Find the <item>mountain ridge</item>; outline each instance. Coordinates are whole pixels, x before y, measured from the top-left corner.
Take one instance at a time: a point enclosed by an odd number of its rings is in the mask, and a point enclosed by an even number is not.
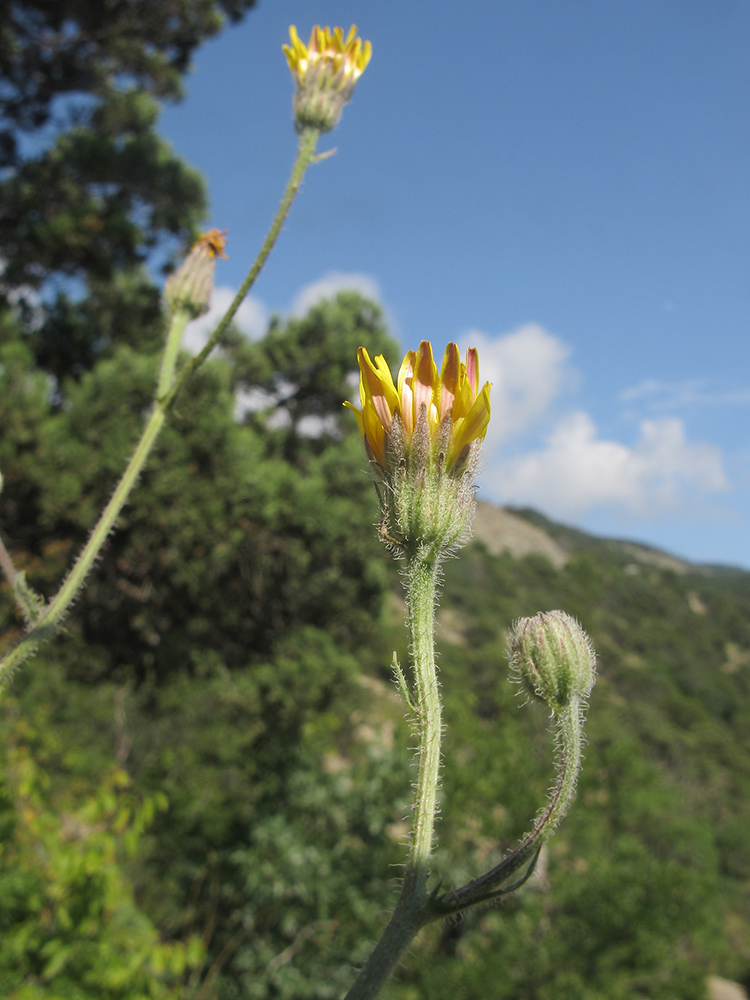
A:
[[[473,530],[473,539],[484,544],[492,555],[507,553],[517,558],[533,554],[545,556],[558,569],[562,568],[574,554],[587,550],[595,550],[620,557],[627,563],[652,566],[680,574],[741,576],[750,572],[742,567],[719,563],[699,563],[688,560],[662,549],[635,540],[597,535],[553,520],[535,509],[499,505],[483,499],[477,501]]]

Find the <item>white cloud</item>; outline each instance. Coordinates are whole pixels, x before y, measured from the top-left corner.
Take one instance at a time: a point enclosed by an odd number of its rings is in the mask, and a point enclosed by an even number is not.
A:
[[[187,324],[182,343],[183,348],[195,354],[199,352],[205,345],[209,337],[216,327],[234,298],[236,290],[226,286],[220,286],[214,289],[209,310],[206,314]],[[233,324],[250,339],[257,339],[266,332],[268,321],[268,313],[264,304],[258,299],[248,295],[243,301],[233,319]]]
[[[380,289],[376,279],[363,273],[329,272],[320,279],[302,287],[293,299],[290,315],[301,316],[320,300],[334,297],[340,291],[353,290],[368,298],[380,300]],[[209,313],[187,324],[182,343],[183,347],[193,354],[201,350],[216,327],[234,298],[236,290],[226,286],[219,286],[213,292]],[[260,299],[248,296],[241,304],[232,322],[251,340],[257,339],[264,335],[268,327],[269,310]]]
[[[639,422],[638,436],[633,444],[600,437],[592,416],[581,410],[560,415],[560,404],[564,393],[578,387],[580,375],[569,363],[570,347],[537,324],[528,324],[506,335],[493,339],[479,331],[471,331],[461,338],[462,347],[475,345],[479,350],[481,379],[492,381],[492,414],[485,447],[483,484],[491,495],[505,502],[535,506],[558,518],[575,518],[595,509],[652,517],[668,511],[702,507],[708,495],[729,490],[721,450],[711,444],[689,441],[682,421],[671,415]],[[708,389],[700,379],[676,385],[648,379],[622,394],[622,402],[648,404],[657,398],[677,401],[693,399]],[[523,437],[531,430],[544,435],[541,446],[523,448]],[[507,457],[509,446],[524,449],[513,457]]]
[[[538,506],[555,516],[576,517],[595,508],[607,508],[647,517],[696,505],[709,493],[725,491],[729,488],[719,449],[709,444],[688,442],[682,421],[674,417],[641,421],[639,439],[632,446],[600,438],[591,417],[583,412],[573,412],[559,421],[548,436],[544,447],[508,461],[496,463],[488,472],[488,485],[508,502]]]
[[[320,279],[306,285],[298,292],[293,301],[291,309],[291,315],[298,317],[305,315],[310,308],[321,300],[333,298],[341,291],[356,291],[366,298],[373,299],[379,302],[381,298],[381,292],[377,280],[372,276],[362,273],[329,272]]]
[[[619,398],[624,402],[642,402],[654,410],[665,410],[690,404],[733,405],[750,405],[750,388],[733,388],[718,386],[703,377],[676,382],[670,382],[653,379],[647,379],[622,391]]]
[[[549,408],[564,386],[570,387],[578,383],[578,374],[566,364],[571,349],[559,339],[536,324],[527,324],[509,334],[493,339],[480,331],[470,330],[459,339],[462,350],[470,346],[478,348],[480,363],[480,376],[482,383],[487,380],[492,383],[491,397],[492,415],[488,435],[489,449],[518,435],[548,414]]]

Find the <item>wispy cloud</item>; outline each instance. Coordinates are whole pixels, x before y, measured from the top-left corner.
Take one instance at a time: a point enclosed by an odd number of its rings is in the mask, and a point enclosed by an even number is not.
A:
[[[618,399],[625,403],[638,402],[654,410],[667,410],[694,404],[704,404],[720,406],[750,406],[750,387],[737,388],[718,385],[713,381],[701,377],[677,382],[670,382],[653,379],[646,379],[622,391]]]
[[[581,411],[568,414],[556,424],[546,438],[544,446],[514,459],[499,462],[489,470],[489,486],[497,488],[508,502],[536,505],[561,517],[576,517],[593,509],[606,508],[648,518],[672,510],[681,510],[703,502],[708,494],[729,490],[720,450],[711,444],[689,442],[682,421],[674,417],[641,421],[638,439],[631,445],[601,438],[591,417]]]

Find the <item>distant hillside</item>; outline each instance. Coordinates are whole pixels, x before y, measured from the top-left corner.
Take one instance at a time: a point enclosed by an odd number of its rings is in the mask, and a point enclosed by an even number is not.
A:
[[[554,565],[560,566],[575,552],[593,550],[614,555],[619,553],[627,561],[657,566],[680,573],[743,574],[744,570],[733,566],[693,563],[656,548],[633,541],[599,537],[553,521],[537,511],[529,508],[501,507],[479,500],[474,525],[474,537],[482,541],[494,555],[506,551],[515,557],[535,553],[547,556]]]
[[[138,684],[132,676],[106,676],[102,651],[75,627],[19,674],[0,712],[0,817],[5,865],[0,867],[0,995],[38,999],[65,997],[135,999],[134,991],[78,992],[79,971],[58,989],[43,985],[49,924],[38,938],[40,899],[65,899],[64,922],[50,927],[83,969],[90,955],[129,953],[133,922],[163,942],[207,941],[201,988],[151,992],[161,1000],[340,999],[351,981],[351,966],[364,961],[396,899],[413,775],[413,737],[389,670],[393,649],[408,670],[409,655],[398,566],[378,545],[371,511],[356,504],[357,527],[345,527],[335,544],[370,545],[347,563],[353,580],[364,565],[373,575],[362,618],[349,623],[351,647],[336,644],[334,627],[280,624],[278,645],[264,658],[248,656],[229,622],[232,657],[218,641],[216,651]],[[517,617],[560,607],[577,617],[592,637],[598,656],[598,677],[587,715],[585,758],[576,801],[545,850],[537,877],[497,907],[477,908],[460,921],[423,929],[382,1000],[746,1000],[750,977],[750,573],[691,564],[642,545],[597,538],[553,523],[531,511],[503,510],[481,503],[471,544],[446,564],[437,627],[445,732],[435,871],[445,886],[462,883],[491,867],[528,829],[552,782],[554,752],[546,710],[521,698],[508,676],[506,632]],[[227,612],[256,587],[300,533],[295,520],[274,527],[274,562],[258,564],[258,579],[231,574]],[[123,769],[135,802],[161,803],[139,834],[118,804],[131,793],[110,786]],[[109,852],[96,861],[88,837],[108,823],[121,865],[113,868]],[[322,558],[326,601],[342,587],[342,571]],[[290,577],[272,591],[288,610]],[[69,913],[83,914],[85,935],[69,928]],[[114,911],[109,887],[115,876],[123,887]],[[338,611],[330,617],[338,630],[348,620]],[[126,614],[125,599],[107,614]],[[305,576],[298,594],[314,592]],[[181,639],[176,626],[163,641]]]

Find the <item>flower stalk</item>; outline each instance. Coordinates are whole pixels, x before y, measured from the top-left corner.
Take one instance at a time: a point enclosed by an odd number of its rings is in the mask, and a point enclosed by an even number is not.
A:
[[[233,319],[242,302],[254,284],[274,246],[289,213],[292,204],[299,190],[307,168],[316,159],[315,152],[320,133],[314,129],[307,129],[300,136],[297,156],[284,195],[264,241],[256,258],[233,300],[214,331],[201,351],[183,366],[173,386],[161,400],[165,410],[169,410],[187,382],[208,357]]]
[[[594,682],[595,658],[588,638],[573,619],[559,611],[516,622],[509,651],[513,671],[523,670],[518,661],[529,655],[530,645],[522,640],[531,633],[552,635],[552,645],[543,647],[546,654],[553,650],[546,663],[560,683],[547,700],[557,727],[557,779],[547,801],[527,836],[497,866],[461,887],[442,894],[427,887],[435,814],[435,793],[439,783],[441,714],[433,646],[434,599],[439,566],[428,567],[418,558],[409,563],[406,572],[413,654],[419,748],[419,773],[416,786],[412,840],[405,871],[401,895],[387,928],[344,1000],[374,1000],[418,931],[426,924],[518,890],[533,874],[540,850],[565,814],[574,796],[581,761],[585,700]],[[422,599],[431,599],[429,616]],[[534,664],[533,675],[539,675],[538,664]],[[566,695],[559,694],[569,684]]]
[[[120,481],[67,577],[56,594],[35,616],[26,635],[0,662],[0,685],[9,679],[17,668],[38,650],[41,644],[56,634],[115,524],[139,477],[154,444],[176,399],[194,373],[201,367],[228,326],[244,298],[256,280],[276,241],[299,189],[306,170],[313,160],[319,133],[312,128],[301,133],[297,154],[290,178],[272,224],[257,256],[237,294],[202,351],[183,366],[176,378],[174,376],[181,338],[187,321],[196,314],[196,299],[186,302],[183,298],[173,299],[174,309],[162,358],[153,407],[141,437]]]
[[[429,342],[423,342],[418,350],[407,352],[395,383],[382,355],[372,361],[364,347],[359,352],[361,412],[350,403],[345,404],[353,410],[377,479],[383,519],[381,538],[394,553],[406,561],[404,573],[412,654],[411,688],[398,667],[397,679],[413,716],[418,742],[416,779],[410,842],[399,901],[382,937],[345,1000],[367,1000],[376,996],[420,927],[434,918],[430,906],[433,897],[428,890],[441,763],[442,709],[436,665],[434,632],[437,592],[443,559],[466,540],[473,510],[474,476],[482,440],[489,420],[489,383],[480,392],[477,351],[469,350],[462,365],[455,343],[448,346],[439,375]]]
[[[418,896],[424,892],[433,845],[437,790],[439,782],[442,723],[442,709],[435,657],[434,626],[437,588],[440,571],[440,561],[430,554],[420,551],[407,560],[407,598],[413,662],[414,702],[417,712],[416,723],[419,753],[413,820],[413,831],[404,878],[404,891]]]
[[[156,393],[157,401],[165,395],[172,384],[182,338],[185,328],[191,317],[190,313],[184,308],[180,307],[171,317],[165,346],[161,361]]]
[[[537,818],[531,830],[521,841],[497,866],[461,887],[431,899],[430,908],[434,919],[449,916],[476,904],[488,901],[516,890],[532,875],[541,849],[552,834],[567,811],[574,797],[581,762],[583,735],[583,705],[578,697],[570,701],[555,719],[557,730],[557,779],[546,804]],[[525,874],[511,885],[507,885],[508,880],[525,869]]]
[[[419,549],[408,557],[405,575],[413,667],[413,691],[408,699],[414,710],[414,723],[418,738],[418,769],[412,816],[412,830],[400,897],[391,919],[381,939],[344,1000],[368,1000],[377,996],[395,966],[419,930],[429,919],[430,896],[427,889],[433,845],[437,795],[439,785],[442,725],[442,709],[435,657],[434,636],[435,605],[440,572],[440,560],[425,549]]]
[[[419,930],[425,924],[518,889],[533,873],[541,849],[572,801],[580,764],[585,700],[594,682],[595,658],[589,639],[574,619],[562,612],[551,612],[515,623],[508,649],[513,674],[528,694],[546,702],[558,727],[557,781],[531,830],[516,848],[492,869],[461,887],[442,893],[428,887],[440,773],[442,713],[434,646],[434,622],[437,591],[443,559],[466,541],[473,509],[474,477],[481,445],[490,416],[489,383],[480,390],[477,353],[470,349],[463,364],[455,344],[448,344],[439,376],[429,342],[423,342],[417,352],[407,352],[395,382],[382,355],[371,360],[364,347],[359,352],[361,411],[349,403],[344,404],[354,411],[375,476],[382,511],[381,538],[393,553],[407,562],[404,573],[411,640],[412,678],[411,687],[393,655],[396,680],[414,721],[418,740],[418,769],[412,818],[412,830],[400,897],[383,935],[344,1000],[373,1000]]]

